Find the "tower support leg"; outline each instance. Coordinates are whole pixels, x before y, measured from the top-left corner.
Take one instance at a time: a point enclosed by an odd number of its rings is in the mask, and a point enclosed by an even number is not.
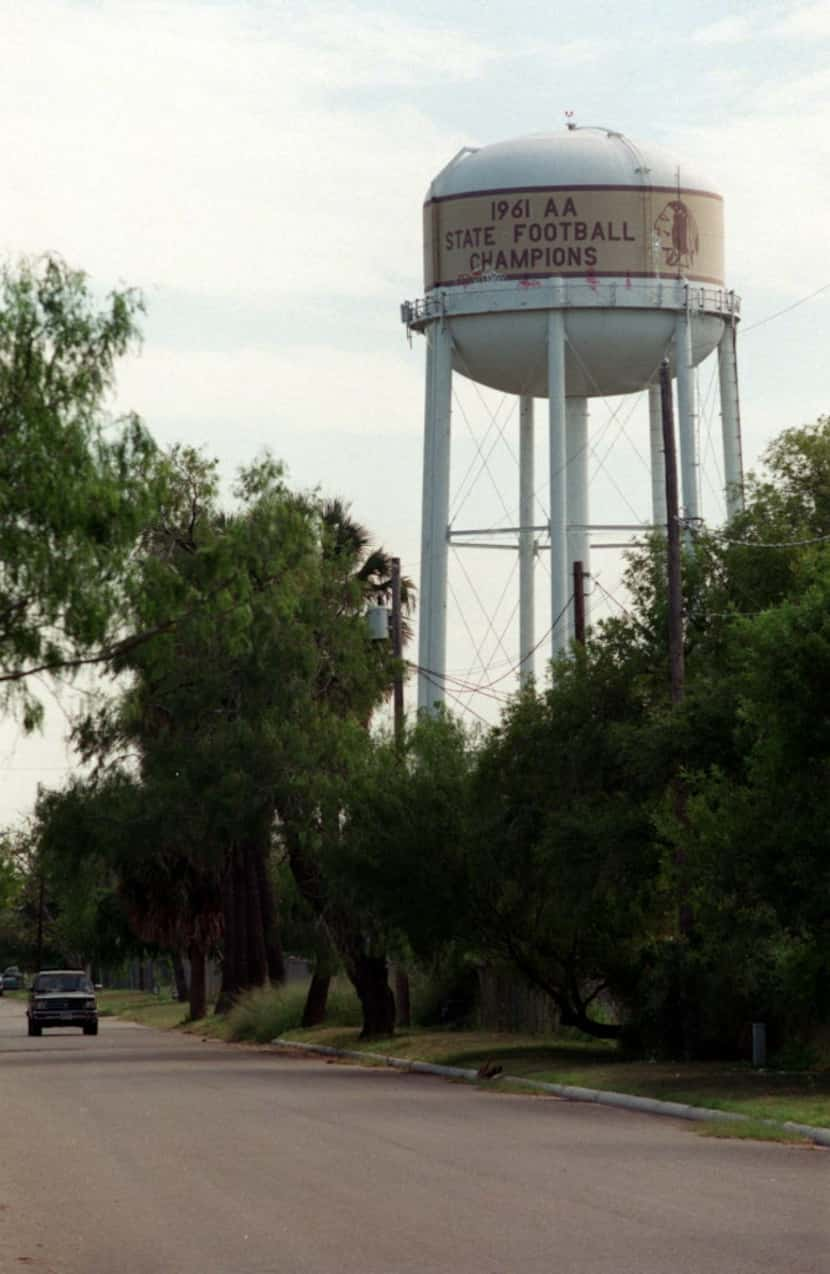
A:
[[[419,594],[419,632],[418,659],[419,669],[428,669],[431,665],[431,633],[429,623],[431,617],[433,486],[433,412],[435,357],[434,324],[425,331],[425,406],[422,484],[421,552]],[[418,709],[427,708],[429,683],[424,672],[418,671]]]
[[[743,510],[744,504],[742,452],[739,396],[736,351],[736,329],[734,323],[726,321],[718,349],[719,378],[724,466],[725,494],[727,518],[731,519]]]
[[[568,642],[567,612],[570,595],[568,565],[567,530],[567,453],[564,345],[565,341],[564,313],[560,308],[549,311],[547,342],[549,424],[550,538],[552,655],[554,659],[567,650]]]
[[[697,417],[692,359],[691,318],[687,308],[677,316],[675,339],[678,415],[678,428],[680,448],[682,498],[685,516],[689,523],[686,539],[687,544],[691,542],[692,528],[700,517],[700,504],[698,480]]]
[[[660,385],[651,385],[649,390],[650,454],[652,506],[652,520],[655,530],[665,531],[667,522],[665,482],[665,463],[662,433],[661,394]]]
[[[524,394],[520,399],[519,475],[519,621],[520,685],[525,686],[534,676],[535,616],[535,592],[534,569],[535,564],[534,519],[534,398]]]
[[[573,580],[573,563],[581,560],[585,575],[590,574],[590,554],[588,478],[588,400],[583,397],[568,397],[566,402],[567,456],[567,566],[569,579]],[[573,604],[568,610],[568,635],[571,640],[575,637],[575,622],[576,608]],[[586,627],[589,623],[588,601],[587,596],[584,603]]]
[[[452,348],[449,328],[442,318],[429,325],[427,333],[427,356],[421,551],[421,608],[419,638],[418,708],[432,711],[444,698],[444,684],[446,669],[446,627],[447,595],[452,373]]]

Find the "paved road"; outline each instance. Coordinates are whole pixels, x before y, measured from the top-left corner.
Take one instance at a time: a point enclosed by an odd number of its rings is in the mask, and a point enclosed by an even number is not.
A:
[[[698,1138],[684,1123],[547,1099],[489,1093],[431,1078],[308,1061],[105,1021],[97,1039],[66,1031],[27,1039],[22,1004],[0,999],[0,1270],[54,1274],[682,1274],[830,1274],[830,1151]]]

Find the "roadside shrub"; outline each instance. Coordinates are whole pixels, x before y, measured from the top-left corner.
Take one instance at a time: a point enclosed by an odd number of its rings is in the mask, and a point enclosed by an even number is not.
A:
[[[778,930],[749,932],[749,923],[735,926],[734,934],[709,931],[695,944],[667,941],[653,945],[645,962],[632,1012],[637,1045],[647,1052],[666,1057],[748,1059],[751,1051],[751,1022],[766,1023],[770,1064],[784,1065],[781,1059],[790,1059],[789,1070],[814,1064],[817,1054],[812,1045],[818,1027],[830,1017],[826,985],[828,980],[827,957],[814,942],[783,934]]]
[[[286,1033],[300,1028],[308,983],[304,982],[286,985],[257,988],[241,996],[228,1015],[228,1036],[229,1040],[266,1043]],[[359,1026],[362,1020],[359,1002],[351,986],[335,982],[329,992],[325,1026]]]

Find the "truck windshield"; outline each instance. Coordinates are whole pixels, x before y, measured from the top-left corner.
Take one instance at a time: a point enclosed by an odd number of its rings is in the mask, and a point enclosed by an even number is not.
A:
[[[69,973],[65,974],[57,974],[39,975],[35,982],[34,990],[41,993],[50,992],[91,992],[93,988],[89,978],[85,975],[77,973]]]

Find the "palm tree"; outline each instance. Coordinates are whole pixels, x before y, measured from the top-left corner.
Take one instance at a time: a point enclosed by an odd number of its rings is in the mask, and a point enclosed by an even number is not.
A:
[[[348,575],[346,581],[353,591],[356,584],[360,602],[364,605],[371,603],[386,605],[392,600],[392,558],[381,546],[369,549],[370,537],[368,530],[352,518],[349,505],[337,497],[322,503],[320,517],[323,534],[322,549],[324,557],[333,562],[340,562]],[[405,644],[413,634],[407,617],[413,613],[415,606],[415,587],[410,577],[401,576],[402,639]]]

